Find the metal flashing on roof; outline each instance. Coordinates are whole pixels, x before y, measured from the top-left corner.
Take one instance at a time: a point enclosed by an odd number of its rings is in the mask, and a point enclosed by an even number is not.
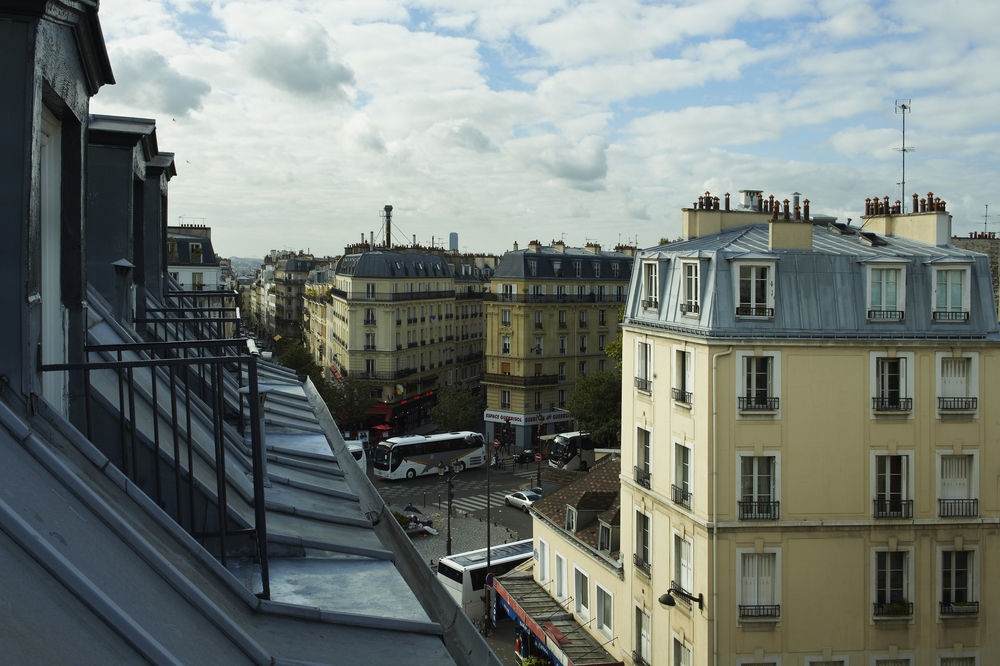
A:
[[[922,262],[926,265],[939,265],[943,264],[948,265],[970,265],[975,263],[975,258],[971,256],[964,257],[958,256],[946,256],[944,257],[938,257]]]
[[[777,255],[768,253],[756,252],[744,252],[737,254],[731,255],[726,258],[730,261],[742,261],[746,260],[759,261],[767,261],[776,262],[782,258]]]
[[[897,256],[883,255],[877,255],[870,257],[863,257],[858,259],[857,263],[867,264],[871,263],[890,264],[910,264],[914,261],[910,258]]]

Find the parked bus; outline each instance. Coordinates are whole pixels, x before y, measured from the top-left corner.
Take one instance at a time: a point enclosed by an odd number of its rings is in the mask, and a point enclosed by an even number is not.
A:
[[[595,463],[594,444],[589,433],[575,431],[557,434],[550,447],[549,454],[549,466],[574,471],[586,471]]]
[[[487,574],[501,575],[533,557],[533,540],[529,538],[524,540],[501,545],[495,545],[490,550],[490,572],[487,571],[486,548],[443,557],[438,561],[438,579],[453,597],[470,619],[477,620],[484,616],[485,606],[482,598]]]
[[[457,473],[467,468],[480,467],[485,464],[486,454],[484,439],[481,434],[467,431],[427,435],[393,437],[377,444],[373,457],[374,477],[385,479],[412,479],[419,475],[434,474],[438,472],[438,466],[442,464],[451,464]]]
[[[362,471],[366,471],[367,467],[367,457],[364,442],[359,439],[355,440],[345,440],[345,444],[347,445],[349,451],[353,457],[358,463]]]

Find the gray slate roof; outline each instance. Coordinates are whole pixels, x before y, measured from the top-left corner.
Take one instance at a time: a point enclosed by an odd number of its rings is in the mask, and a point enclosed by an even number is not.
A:
[[[444,258],[431,254],[395,252],[396,251],[376,249],[362,253],[342,256],[337,265],[336,274],[357,277],[386,278],[404,278],[432,280],[437,279],[446,279],[454,277],[454,271]]]
[[[553,280],[559,279],[576,280],[626,281],[630,275],[633,259],[629,254],[611,251],[602,251],[599,255],[585,248],[576,248],[566,247],[564,253],[551,247],[541,247],[537,250],[527,249],[506,252],[499,261],[493,279],[512,279]],[[619,275],[615,278],[611,264],[619,264]],[[574,262],[580,262],[580,275],[577,276]],[[599,277],[595,270],[595,263],[599,266]],[[534,275],[531,269],[530,262],[534,262]]]
[[[812,250],[770,249],[768,224],[751,224],[708,235],[640,251],[633,273],[625,315],[626,323],[709,337],[736,338],[983,339],[1000,340],[988,256],[951,246],[936,246],[902,237],[858,233],[857,226],[814,224]],[[775,303],[773,319],[737,318],[733,260],[774,260],[775,270]],[[867,271],[863,270],[865,262],[897,263],[905,267],[905,317],[899,321],[869,321],[867,317]],[[968,321],[932,321],[933,266],[948,263],[971,265],[970,316]],[[680,262],[683,258],[700,260],[700,313],[694,317],[681,313],[683,278]],[[642,308],[642,260],[659,261],[659,305],[655,311]]]

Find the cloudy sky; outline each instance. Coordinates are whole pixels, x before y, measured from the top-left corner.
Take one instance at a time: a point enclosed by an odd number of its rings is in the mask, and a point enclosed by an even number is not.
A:
[[[906,116],[906,193],[932,191],[947,201],[959,235],[983,228],[985,204],[991,203],[989,230],[1000,231],[1000,39],[1000,3],[975,1],[717,0],[682,2],[523,0],[101,0],[100,15],[117,84],[105,87],[92,102],[92,112],[155,118],[160,149],[175,152],[178,175],[170,184],[170,221],[208,223],[222,255],[260,256],[270,249],[308,249],[317,254],[335,254],[370,230],[380,234],[383,205],[394,205],[394,241],[446,244],[448,232],[457,231],[463,251],[501,253],[517,241],[651,245],[680,233],[680,210],[702,194],[760,188],[783,199],[795,190],[811,200],[812,211],[858,220],[867,196],[900,197],[900,116],[894,113],[896,99],[912,99],[912,113]]]

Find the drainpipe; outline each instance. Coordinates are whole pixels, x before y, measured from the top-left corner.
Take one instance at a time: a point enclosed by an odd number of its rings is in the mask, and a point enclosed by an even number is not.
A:
[[[712,592],[713,652],[713,666],[718,666],[719,662],[718,633],[718,616],[716,612],[718,601],[717,571],[718,567],[717,547],[718,517],[718,484],[717,459],[718,441],[717,426],[718,404],[719,398],[717,388],[718,357],[732,354],[733,349],[731,345],[725,352],[718,352],[713,355],[712,361],[713,405],[712,418],[713,438],[712,447],[713,463],[712,468],[713,490],[712,531],[713,542],[712,547],[713,566],[712,571]]]

